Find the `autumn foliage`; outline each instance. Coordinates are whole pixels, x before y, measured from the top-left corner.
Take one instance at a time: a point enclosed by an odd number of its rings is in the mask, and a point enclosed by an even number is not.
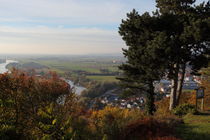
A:
[[[168,116],[172,115],[172,114],[171,110],[170,112],[168,108],[169,104],[169,98],[165,98],[167,97],[164,98],[161,100],[157,102],[156,103],[157,110],[156,113],[157,116]],[[195,105],[196,103],[196,95],[195,91],[189,91],[187,92],[183,92],[180,97],[180,105],[185,104]]]
[[[177,138],[173,136],[174,134],[174,128],[173,130],[174,125],[172,121],[173,120],[168,121],[159,120],[152,118],[146,118],[144,119],[138,120],[131,123],[126,126],[124,130],[122,139],[125,140],[126,140],[132,137],[133,139],[134,140],[178,140]],[[167,118],[165,119],[167,120]]]
[[[18,140],[26,139],[37,140],[41,139],[44,140],[65,140],[71,139],[76,140],[128,140],[157,140],[177,140],[174,136],[171,128],[177,124],[172,122],[178,122],[177,120],[164,118],[160,118],[156,119],[145,116],[144,113],[136,109],[123,109],[116,107],[106,107],[102,110],[86,110],[80,102],[78,98],[71,90],[71,89],[67,83],[59,78],[54,72],[44,77],[39,77],[15,70],[10,73],[0,74],[0,139],[7,140],[13,139]]]
[[[209,112],[210,108],[210,67],[208,68],[206,68],[202,70],[202,77],[201,86],[205,87],[205,93],[204,104],[204,108],[207,112],[207,109]]]
[[[56,102],[58,98],[64,95],[68,95],[71,91],[69,85],[64,81],[59,79],[56,75],[52,75],[49,77],[45,77],[39,78],[35,76],[30,76],[23,72],[18,71],[14,70],[10,73],[0,74],[0,107],[1,105],[0,112],[0,119],[1,125],[0,127],[1,131],[0,136],[6,139],[11,136],[15,139],[21,138],[26,136],[28,137],[32,136],[32,133],[38,132],[39,119],[39,111],[44,108]]]

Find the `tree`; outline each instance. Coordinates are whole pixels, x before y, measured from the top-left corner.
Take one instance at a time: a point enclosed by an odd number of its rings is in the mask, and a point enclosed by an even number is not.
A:
[[[204,106],[206,110],[209,110],[210,108],[210,64],[208,68],[206,68],[202,69],[200,73],[202,74],[201,77],[201,86],[205,88],[205,92],[204,94],[205,96],[204,101],[205,105]]]
[[[152,115],[155,110],[154,101],[154,84],[153,86],[154,81],[159,80],[164,74],[164,68],[165,60],[161,58],[165,58],[165,53],[168,43],[167,38],[164,32],[158,32],[159,21],[159,17],[155,15],[151,16],[147,12],[140,16],[134,9],[131,13],[127,14],[127,20],[122,20],[122,24],[120,25],[119,32],[126,44],[130,48],[126,49],[123,49],[123,55],[127,58],[127,62],[119,67],[123,71],[123,75],[119,78],[122,82],[122,83],[126,88],[137,89],[141,92],[145,92],[147,96],[146,109],[148,114]]]
[[[190,65],[192,69],[192,73],[196,75],[197,71],[203,67],[207,66],[208,60],[206,56],[209,52],[210,37],[209,33],[210,29],[210,22],[209,18],[210,12],[210,2],[201,4],[197,6],[193,5],[195,2],[195,0],[156,0],[160,16],[165,17],[169,16],[173,18],[173,22],[169,22],[171,29],[167,30],[168,31],[168,35],[174,43],[172,43],[174,51],[170,52],[167,61],[168,61],[168,65],[167,69],[169,69],[168,78],[172,80],[172,87],[170,101],[170,110],[180,103],[179,102],[180,96],[182,92],[182,87],[184,80],[185,72],[187,65]]]
[[[26,73],[14,70],[10,73],[0,74],[0,114],[0,139],[3,138],[21,139],[22,137],[26,137],[29,139],[33,139],[33,133],[37,133],[41,131],[39,126],[40,122],[40,116],[38,112],[43,109],[52,104],[59,106],[57,102],[58,98],[62,96],[71,94],[71,90],[68,84],[64,81],[60,79],[54,74],[47,78],[45,77],[39,78],[34,76],[30,76]]]
[[[157,9],[151,16],[147,13],[140,15],[134,10],[134,11],[127,15],[127,19],[122,21],[122,24],[120,25],[119,32],[129,49],[123,49],[124,55],[127,59],[127,62],[120,67],[124,74],[122,78],[120,78],[126,88],[137,88],[146,91],[152,97],[154,94],[152,83],[157,80],[160,80],[163,76],[167,76],[172,82],[170,102],[170,111],[179,103],[180,94],[182,93],[182,85],[183,85],[186,67],[190,65],[194,74],[201,68],[207,65],[207,58],[206,56],[209,52],[210,35],[209,34],[210,28],[209,11],[209,3],[204,3],[198,6],[194,6],[194,0],[157,0]]]

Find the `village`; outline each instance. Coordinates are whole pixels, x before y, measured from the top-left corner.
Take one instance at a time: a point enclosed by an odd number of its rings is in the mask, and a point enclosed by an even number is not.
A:
[[[96,99],[95,100],[92,105],[93,109],[96,106],[100,109],[104,108],[106,106],[110,106],[123,108],[129,108],[127,109],[135,108],[143,110],[145,106],[146,99],[145,94],[143,94],[132,96],[128,98],[122,99],[119,97],[118,90],[120,89],[113,89],[115,90],[110,90],[105,93],[101,96]],[[156,101],[160,100],[164,98],[168,98],[170,97],[171,83],[169,80],[163,79],[158,82],[154,83],[155,85],[155,94],[156,92],[155,99]],[[187,69],[185,76],[183,87],[183,91],[191,91],[195,90],[200,87],[199,86],[200,82],[202,78],[201,76],[195,76],[191,75],[190,70],[191,69]]]

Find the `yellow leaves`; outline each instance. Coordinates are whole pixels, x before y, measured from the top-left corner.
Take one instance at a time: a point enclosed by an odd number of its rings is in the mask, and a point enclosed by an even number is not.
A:
[[[92,114],[92,116],[100,118],[103,118],[104,116],[111,115],[116,117],[116,118],[120,117],[124,117],[124,115],[127,109],[122,109],[115,107],[107,107],[102,110],[96,111],[95,110]]]
[[[105,107],[103,110],[95,111],[92,112],[91,117],[92,122],[99,127],[103,127],[104,125],[108,125],[112,123],[115,123],[121,126],[126,124],[127,123],[132,120],[132,121],[138,119],[142,116],[143,116],[142,112],[139,111],[141,110],[135,110],[123,109],[116,107]]]
[[[43,140],[51,140],[51,135],[46,134],[40,139]]]
[[[37,113],[37,115],[41,117],[42,118],[50,118],[51,116],[47,113],[41,109],[39,109]]]
[[[102,140],[108,140],[108,136],[106,134],[104,135]]]
[[[51,105],[44,107],[46,108],[40,108],[37,113],[37,115],[38,115],[43,118],[50,119],[52,118],[53,110],[54,106],[53,108],[53,104],[49,104]]]
[[[57,121],[55,118],[52,122],[52,126],[53,124],[54,126]]]
[[[92,131],[98,135],[100,135],[102,139],[106,140],[107,139],[117,139],[117,137],[126,126],[128,124],[133,121],[135,121],[140,119],[143,117],[143,113],[139,110],[131,109],[132,110],[126,109],[122,109],[117,107],[113,107],[107,106],[109,107],[106,107],[102,110],[97,111],[93,111],[89,119],[89,126],[90,126]]]
[[[116,107],[108,107],[110,106],[106,107],[102,110],[97,111],[93,111],[92,115],[90,116],[93,118],[103,118],[110,115],[114,117],[116,119],[126,119],[133,116],[133,115],[135,116],[137,116],[133,114],[138,114],[139,117],[141,113],[142,114],[139,110],[135,110],[123,109]]]
[[[48,107],[47,106],[47,111],[48,113],[52,113],[53,109],[53,104],[49,104],[51,105]]]

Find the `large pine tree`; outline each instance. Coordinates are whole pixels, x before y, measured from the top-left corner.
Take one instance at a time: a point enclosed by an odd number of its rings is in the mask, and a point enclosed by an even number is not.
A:
[[[192,68],[194,75],[201,67],[207,66],[208,62],[206,55],[209,53],[210,41],[210,2],[204,3],[197,6],[194,5],[197,0],[156,0],[159,14],[162,17],[167,17],[169,16],[173,18],[172,22],[168,22],[168,26],[172,28],[166,29],[168,32],[168,36],[174,41],[173,45],[168,47],[174,48],[168,55],[168,65],[167,69],[169,70],[168,78],[172,80],[172,86],[170,102],[170,110],[174,108],[175,106],[179,104],[180,94],[181,96],[183,81],[184,83],[185,70],[188,63]]]
[[[207,64],[207,58],[206,56],[209,52],[209,44],[210,38],[209,33],[210,29],[209,8],[209,3],[204,3],[198,6],[193,5],[195,1],[191,0],[157,0],[157,11],[152,14],[152,16],[147,13],[140,15],[134,10],[128,14],[126,20],[122,20],[122,24],[120,25],[119,32],[129,49],[123,49],[124,54],[128,61],[119,68],[123,71],[123,76],[120,78],[124,86],[128,88],[136,88],[147,93],[147,110],[150,115],[154,110],[154,88],[153,84],[155,80],[160,80],[163,76],[167,76],[172,82],[170,102],[170,109],[173,109],[179,102],[179,98],[182,91],[182,87],[184,79],[186,66],[190,64],[194,73]]]
[[[149,13],[145,13],[140,16],[134,9],[131,13],[127,14],[127,19],[122,21],[122,24],[120,25],[119,32],[123,39],[129,47],[128,49],[123,49],[124,54],[127,59],[127,63],[120,66],[120,69],[124,71],[123,76],[119,78],[123,84],[126,88],[135,89],[139,89],[136,91],[145,92],[147,96],[146,106],[146,110],[148,114],[152,115],[155,110],[154,101],[154,84],[153,86],[154,81],[159,80],[164,74],[164,68],[165,60],[161,58],[165,58],[165,51],[167,51],[168,42],[166,34],[158,31],[159,27],[159,17],[154,15],[150,17]]]

